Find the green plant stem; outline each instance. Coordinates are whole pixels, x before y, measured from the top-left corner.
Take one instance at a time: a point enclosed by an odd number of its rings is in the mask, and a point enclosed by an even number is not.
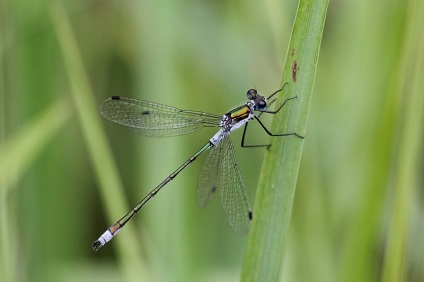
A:
[[[31,123],[24,127],[16,135],[9,138],[8,141],[0,145],[0,181],[4,181],[8,183],[7,187],[2,185],[0,189],[12,188],[17,180],[20,179],[24,171],[28,168],[47,145],[49,141],[53,138],[62,127],[64,123],[68,120],[72,111],[72,107],[70,107],[70,100],[65,96],[57,101]]]
[[[411,12],[408,21],[407,29],[408,31],[406,40],[403,64],[399,72],[400,83],[399,93],[402,97],[403,105],[401,122],[399,126],[399,143],[396,164],[403,164],[396,167],[394,194],[393,196],[394,202],[391,216],[385,261],[383,272],[382,281],[408,281],[403,265],[409,265],[405,261],[407,249],[407,245],[410,229],[410,224],[412,216],[414,203],[414,195],[418,189],[420,175],[416,173],[419,165],[422,148],[423,129],[422,125],[424,120],[424,98],[422,90],[424,86],[423,80],[424,68],[424,37],[421,36],[422,31],[419,27],[423,25],[424,9],[423,1],[410,1],[408,6]]]
[[[265,155],[258,187],[253,224],[249,238],[242,271],[242,281],[277,281],[281,280],[284,255],[297,178],[303,146],[303,140],[298,137],[293,136],[281,138],[271,138],[272,145]],[[296,132],[301,135],[305,135],[305,131],[314,82],[323,30],[329,0],[318,0],[312,1],[300,0],[283,71],[283,82],[289,82],[289,86],[284,91],[285,98],[298,96],[282,109],[283,113],[275,116],[272,126],[273,132]]]
[[[65,66],[68,72],[74,100],[81,124],[82,129],[95,172],[99,183],[101,195],[105,204],[111,222],[115,222],[117,215],[123,214],[129,209],[124,198],[121,179],[118,174],[106,136],[100,124],[100,119],[97,106],[84,68],[82,60],[73,31],[64,7],[61,0],[52,0],[47,2],[63,55]],[[143,266],[141,255],[142,251],[137,238],[134,226],[128,225],[125,230],[126,236],[126,240],[115,239],[114,241],[118,246],[118,250],[120,254],[122,268],[126,276],[129,281],[135,281],[140,277],[146,276],[146,272]],[[91,248],[91,242],[87,242],[87,248]],[[105,230],[98,230],[100,235]]]
[[[33,121],[24,127],[15,135],[9,137],[5,142],[0,144],[0,239],[0,267],[4,281],[13,281],[12,277],[16,276],[15,270],[17,270],[16,264],[18,255],[14,250],[19,249],[16,234],[18,234],[16,224],[12,224],[17,221],[13,206],[10,200],[10,193],[12,189],[17,187],[16,183],[32,165],[47,146],[70,117],[73,109],[68,97],[62,97],[55,102],[38,117],[34,117]]]

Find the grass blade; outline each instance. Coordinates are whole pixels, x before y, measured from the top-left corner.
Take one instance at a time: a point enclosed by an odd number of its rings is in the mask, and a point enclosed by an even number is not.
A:
[[[421,31],[418,27],[423,25],[424,7],[422,1],[411,1],[408,6],[411,15],[408,19],[406,42],[403,62],[399,74],[400,86],[398,91],[404,105],[402,109],[398,136],[399,143],[396,162],[395,183],[393,201],[394,201],[391,215],[382,281],[411,281],[407,275],[408,270],[405,266],[410,265],[404,260],[410,257],[405,255],[408,251],[408,243],[410,236],[415,201],[414,197],[419,189],[420,176],[416,173],[420,163],[420,155],[423,135],[422,122],[424,118],[424,96],[422,96],[424,67],[424,39],[421,35]]]
[[[297,177],[303,145],[302,140],[297,137],[286,137],[284,138],[272,138],[272,145],[265,155],[256,199],[255,214],[253,225],[249,239],[242,272],[242,281],[281,281],[282,268],[285,250],[285,244],[287,236]],[[328,4],[328,0],[305,1],[300,0],[283,71],[283,82],[290,82],[284,94],[286,98],[297,96],[299,98],[289,102],[280,115],[276,115],[272,125],[273,132],[281,132],[282,127],[286,132],[294,132],[304,135],[315,76],[321,41]]]
[[[51,139],[69,118],[72,107],[69,107],[69,100],[65,97],[56,102],[31,124],[24,128],[15,136],[8,139],[0,148],[0,182],[6,181],[8,185],[0,188],[1,189],[12,188],[14,185],[16,180],[20,179],[21,175],[25,170],[34,160]]]
[[[68,73],[72,90],[73,97],[75,101],[77,112],[79,116],[84,136],[97,178],[100,184],[100,192],[104,202],[111,222],[115,221],[117,215],[124,214],[129,208],[126,204],[123,193],[122,184],[115,164],[113,160],[111,151],[105,134],[100,124],[100,119],[97,106],[86,74],[73,31],[70,24],[68,17],[61,1],[47,1],[48,5],[60,46],[62,50],[64,60]],[[142,260],[140,255],[142,252],[133,226],[130,225],[126,227],[126,240],[115,240],[119,252],[121,256],[121,265],[128,279],[134,281],[139,277],[145,276]],[[87,242],[87,248],[91,248],[91,242]],[[100,230],[99,235],[104,231]]]
[[[11,209],[11,205],[10,194],[11,190],[17,187],[16,183],[20,180],[25,172],[35,161],[70,117],[72,111],[68,97],[62,97],[51,106],[32,122],[23,128],[15,135],[8,138],[0,147],[0,230],[0,244],[1,248],[0,257],[0,267],[4,281],[13,281],[16,274],[14,271],[17,258],[16,250],[18,245],[16,221],[16,216]]]

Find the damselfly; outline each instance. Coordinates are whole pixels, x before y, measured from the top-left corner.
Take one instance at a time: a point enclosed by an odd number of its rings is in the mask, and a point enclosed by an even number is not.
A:
[[[235,130],[244,125],[244,129],[241,143],[241,147],[266,147],[270,145],[246,145],[244,141],[248,122],[255,119],[269,136],[288,136],[293,135],[304,138],[296,133],[272,134],[260,119],[262,113],[275,114],[282,109],[286,102],[297,97],[285,99],[282,104],[272,111],[268,107],[276,101],[275,95],[283,90],[286,84],[267,98],[261,95],[254,89],[250,89],[247,93],[248,102],[228,112],[222,116],[215,115],[197,111],[188,111],[160,104],[137,99],[114,96],[104,101],[100,107],[100,113],[106,118],[116,123],[133,128],[139,129],[141,135],[152,137],[166,137],[190,133],[204,127],[220,127],[219,131],[202,147],[141,200],[134,208],[109,228],[92,244],[93,250],[97,250],[111,240],[133,216],[167,184],[199,156],[210,149],[210,152],[206,158],[200,173],[197,191],[197,202],[200,207],[204,207],[219,186],[224,210],[231,226],[237,234],[244,235],[249,231],[252,219],[252,212],[236,160],[233,145],[229,135]],[[254,112],[259,112],[258,116]]]

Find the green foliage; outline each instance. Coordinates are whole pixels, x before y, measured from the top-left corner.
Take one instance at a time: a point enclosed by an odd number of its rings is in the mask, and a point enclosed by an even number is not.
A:
[[[423,223],[422,170],[424,49],[424,2],[417,0],[380,2],[360,1],[330,1],[321,45],[319,40],[326,1],[301,1],[297,15],[295,2],[261,1],[232,2],[224,1],[62,1],[49,1],[0,1],[1,64],[0,69],[0,271],[2,281],[229,281],[260,279],[264,277],[262,265],[270,265],[270,279],[291,281],[424,281]],[[121,95],[150,100],[183,108],[221,114],[246,101],[245,92],[254,86],[264,95],[274,92],[282,81],[290,83],[279,98],[298,97],[287,104],[271,126],[273,131],[294,131],[306,136],[304,140],[295,137],[273,138],[271,149],[238,149],[241,133],[236,131],[233,137],[241,173],[253,206],[254,224],[248,236],[241,238],[234,234],[227,222],[218,197],[204,210],[196,206],[195,188],[203,158],[194,163],[159,193],[118,236],[97,252],[91,251],[91,242],[209,139],[215,130],[207,130],[187,136],[151,140],[103,120],[98,113],[99,102],[112,95]],[[267,136],[260,129],[251,131],[253,139]],[[319,63],[315,73],[319,46]]]
[[[276,137],[272,138],[272,145],[265,155],[257,194],[255,211],[257,215],[249,238],[242,276],[242,281],[277,281],[281,280],[283,261],[295,191],[303,145],[303,139],[295,136],[280,138]],[[290,82],[284,92],[285,98],[298,97],[289,101],[283,109],[284,114],[276,115],[273,126],[275,132],[281,132],[282,127],[287,132],[298,132],[302,137],[305,133],[306,125],[315,77],[327,9],[328,1],[300,1],[297,12],[283,72],[283,82]]]

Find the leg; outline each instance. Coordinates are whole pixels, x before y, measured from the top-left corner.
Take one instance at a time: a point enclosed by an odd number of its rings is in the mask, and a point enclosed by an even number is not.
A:
[[[272,99],[274,100],[271,100],[268,104],[266,108],[269,108],[272,104],[276,102],[276,99]],[[259,119],[261,116],[264,112],[265,111],[261,111],[258,116]]]
[[[283,90],[286,85],[288,85],[288,82],[287,82],[283,84],[282,88],[280,88],[280,89],[276,91],[267,98],[268,99],[272,98],[272,97]]]
[[[247,129],[248,123],[246,123],[244,127],[243,133],[241,141],[241,147],[246,148],[250,148],[267,147],[267,148],[271,145],[269,144],[252,145],[247,145],[244,143],[245,139],[245,137]]]
[[[297,96],[294,97],[286,99],[283,103],[277,110],[273,111],[265,111],[267,110],[260,111],[259,115],[254,117],[256,118],[256,119],[264,130],[266,131],[268,135],[273,136],[289,136],[294,135],[298,137],[303,139],[304,137],[296,133],[276,134],[272,134],[265,126],[259,118],[263,113],[267,113],[274,114],[281,110],[281,108],[285,105],[287,101],[297,98]],[[271,144],[250,145],[247,145],[244,143],[247,130],[248,123],[246,123],[243,132],[241,143],[241,147],[248,148],[267,147],[268,149]],[[281,91],[287,83],[285,83],[282,88],[273,93],[268,99],[275,95],[277,93]],[[269,103],[267,108],[273,104],[276,100],[277,99],[274,99]]]
[[[293,135],[303,139],[304,137],[296,133],[290,133],[278,134],[274,134],[269,131],[257,116],[255,116],[255,118],[259,123],[264,130],[265,130],[268,135],[273,136],[291,136]]]
[[[294,97],[292,97],[285,100],[284,101],[282,104],[282,105],[279,106],[277,110],[273,111],[262,110],[261,112],[264,113],[275,114],[281,110],[282,108],[286,103],[287,102],[293,99],[295,99],[298,97],[296,96]]]

